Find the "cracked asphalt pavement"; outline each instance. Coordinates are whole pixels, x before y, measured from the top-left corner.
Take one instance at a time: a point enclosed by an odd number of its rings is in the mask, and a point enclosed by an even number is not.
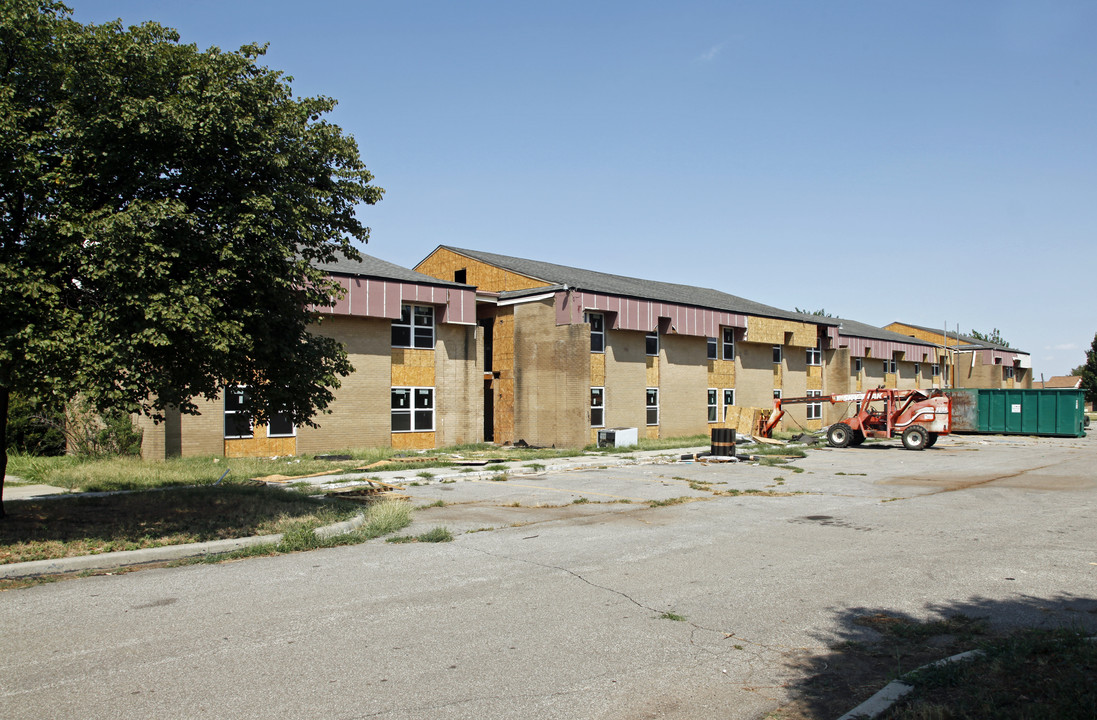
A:
[[[457,536],[448,544],[369,543],[292,555],[83,578],[0,593],[0,717],[9,718],[468,718],[761,718],[796,694],[802,657],[824,652],[834,638],[872,629],[839,627],[852,609],[873,607],[922,617],[948,607],[994,607],[993,623],[1097,625],[1097,443],[1092,439],[952,437],[921,453],[892,445],[816,451],[788,466],[657,464],[522,476],[503,482],[432,482],[407,489],[416,505],[447,504],[418,510],[411,534],[443,524]],[[652,508],[647,501],[681,497],[695,501]]]

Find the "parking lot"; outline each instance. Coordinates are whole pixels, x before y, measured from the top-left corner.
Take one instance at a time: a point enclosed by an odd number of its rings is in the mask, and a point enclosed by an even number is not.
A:
[[[627,718],[761,718],[798,694],[803,658],[824,654],[837,642],[872,639],[872,631],[853,620],[876,610],[924,618],[963,611],[1002,624],[1073,624],[1097,630],[1097,446],[1093,440],[967,436],[948,438],[922,453],[883,443],[842,450],[819,449],[784,466],[657,462],[566,471],[511,472],[506,479],[409,476],[405,491],[418,507],[410,534],[442,525],[455,533],[451,544],[392,544],[382,541],[288,556],[81,579],[0,594],[1,716],[8,717]]]

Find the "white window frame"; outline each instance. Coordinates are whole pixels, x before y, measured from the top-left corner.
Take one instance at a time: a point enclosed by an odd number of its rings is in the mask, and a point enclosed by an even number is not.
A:
[[[409,391],[409,406],[405,408],[393,408],[390,399],[390,433],[431,432],[435,431],[436,419],[435,387],[421,386],[392,386],[390,390],[390,397],[398,391]],[[430,428],[417,427],[417,413],[427,409],[416,407],[417,393],[421,391],[430,391]],[[409,417],[409,428],[396,430],[391,420],[398,415]]]
[[[884,374],[896,374],[896,361],[893,359],[883,359],[884,370]]]
[[[719,421],[719,392],[717,388],[707,388],[707,399],[708,423],[715,423]]]
[[[931,366],[931,376],[940,376],[940,364],[934,362]]]
[[[645,401],[646,400],[646,421],[647,426],[659,426],[659,388],[652,388],[650,387],[646,389]],[[654,415],[655,422],[651,422],[652,418],[652,411]],[[651,403],[652,398],[654,398],[654,404]]]
[[[783,349],[781,345],[772,345],[773,359],[773,364],[781,364],[783,361]]]
[[[708,360],[716,360],[719,356],[719,339],[712,337],[707,338],[706,356]]]
[[[777,400],[782,398],[782,390],[780,389],[775,389],[777,388],[773,389],[773,399]]]
[[[434,349],[435,343],[436,312],[434,306],[425,305],[401,304],[401,318],[392,321],[393,336],[398,328],[408,329],[408,344],[398,344],[394,336],[392,340],[392,347],[397,348],[422,349]],[[429,310],[430,320],[429,331],[429,340],[425,335],[421,336],[417,331],[428,326],[416,322],[420,316],[417,311]],[[404,321],[405,309],[407,310],[407,322]]]
[[[587,323],[591,325],[591,353],[600,354],[604,354],[605,350],[605,317],[604,313],[586,313],[585,319]],[[594,318],[598,318],[601,329],[595,330],[593,321]],[[596,343],[600,349],[595,349]]]
[[[819,343],[813,348],[808,348],[806,351],[807,366],[822,366],[822,358],[821,343]]]
[[[806,406],[807,411],[806,418],[808,420],[822,419],[822,403],[821,401],[817,403],[808,403]],[[823,391],[819,390],[806,390],[806,397],[821,397]]]
[[[222,426],[224,439],[250,439],[254,437],[254,423],[251,418],[250,413],[237,409],[230,409],[229,404],[229,393],[238,392],[242,397],[247,395],[247,386],[243,385],[235,385],[226,387],[224,395],[223,418]],[[245,435],[232,435],[228,434],[227,420],[229,415],[244,415],[248,417],[249,432]]]
[[[645,354],[650,357],[655,357],[659,356],[660,346],[660,339],[658,330],[646,333],[645,338]],[[654,340],[654,352],[651,351],[651,344]]]
[[[605,427],[605,386],[593,386],[590,388],[591,394],[590,400],[591,418],[591,427]],[[597,424],[594,420],[596,411],[601,414],[601,422]],[[597,390],[599,401],[597,404],[595,401],[595,396]]]
[[[734,328],[728,327],[722,328],[722,358],[725,360],[733,361],[735,357],[735,337]]]
[[[735,405],[735,388],[723,388],[721,394],[721,399],[723,403],[723,419],[726,420],[727,416],[727,408]],[[730,398],[730,402],[728,402],[729,396]]]

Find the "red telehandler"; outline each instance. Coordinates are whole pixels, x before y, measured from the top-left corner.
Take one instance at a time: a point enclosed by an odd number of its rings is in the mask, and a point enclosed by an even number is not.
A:
[[[832,404],[840,402],[859,402],[859,408],[854,416],[832,424],[827,433],[828,444],[832,447],[841,448],[860,445],[867,438],[890,438],[900,435],[905,449],[920,450],[934,445],[940,436],[949,434],[951,425],[951,398],[939,390],[895,389],[879,388],[863,392],[816,397],[800,397],[775,400],[773,413],[764,427],[763,435],[769,437],[784,413],[782,405],[828,401]]]

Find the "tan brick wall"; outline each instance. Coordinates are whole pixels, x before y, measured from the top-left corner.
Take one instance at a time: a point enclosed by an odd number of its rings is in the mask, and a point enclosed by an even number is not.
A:
[[[514,352],[515,362],[514,429],[515,441],[523,440],[532,445],[554,445],[558,447],[584,447],[589,439],[590,333],[588,325],[556,325],[553,299],[539,301],[514,305]]]
[[[774,386],[774,364],[772,360],[772,344],[760,344],[752,342],[738,342],[736,349],[736,402],[738,406],[768,409],[773,407],[773,390],[778,386]]]
[[[256,425],[253,430],[253,438],[224,439],[224,457],[275,457],[292,456],[296,454],[296,437],[267,438],[267,427],[262,425]]]
[[[660,437],[672,437],[707,433],[709,426],[707,418],[708,361],[706,356],[707,348],[706,338],[670,335],[661,336],[660,378]]]
[[[224,456],[224,403],[222,397],[210,401],[200,398],[193,399],[200,415],[182,415],[180,419],[180,455],[185,456]]]
[[[436,364],[436,441],[439,446],[482,442],[484,425],[483,380],[483,330],[477,327],[452,325],[441,325],[438,329],[438,342]]]
[[[314,417],[320,428],[298,427],[297,453],[305,455],[358,447],[386,447],[390,446],[391,412],[391,369],[392,363],[391,324],[388,320],[337,316],[325,319],[313,332],[335,338],[345,345],[354,372],[342,380],[341,387],[334,391],[335,399],[330,407],[331,413]]]
[[[606,330],[605,372],[606,402],[605,415],[607,427],[637,427],[641,437],[647,437],[646,410],[647,365],[645,333],[636,331]]]

